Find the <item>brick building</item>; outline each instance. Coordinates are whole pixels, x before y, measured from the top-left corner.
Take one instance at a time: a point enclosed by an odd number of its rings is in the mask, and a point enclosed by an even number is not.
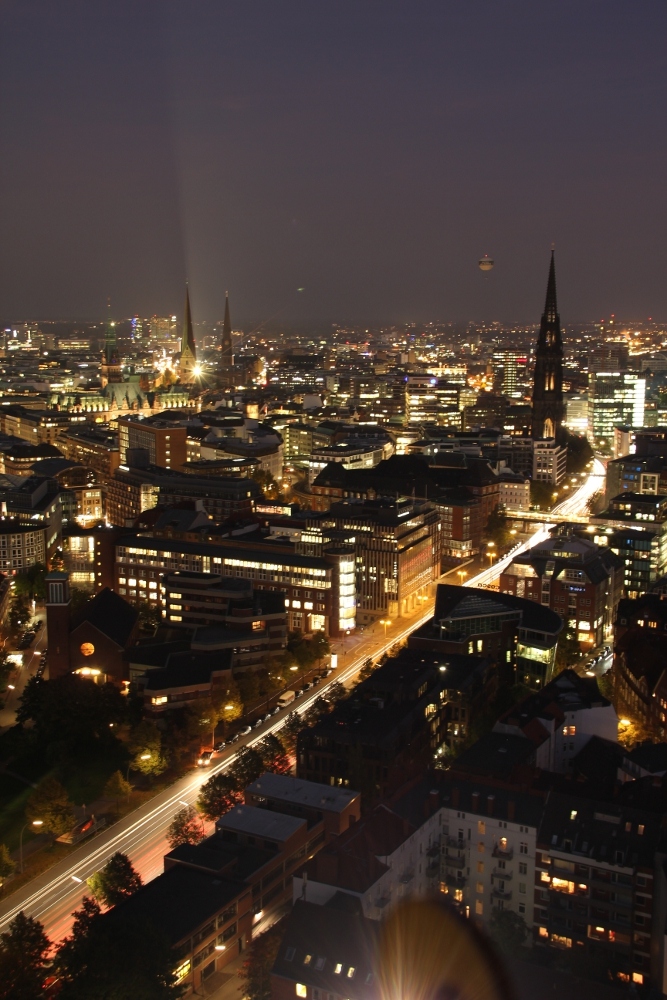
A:
[[[499,577],[500,592],[528,599],[550,608],[575,627],[582,649],[593,648],[602,644],[615,619],[616,609],[623,591],[623,560],[608,547],[600,547],[585,538],[559,534],[516,556]]]
[[[663,740],[667,737],[667,601],[660,594],[645,594],[635,599],[624,599],[619,603],[614,632],[614,661],[613,665],[614,699],[619,714],[630,713],[654,736]]]

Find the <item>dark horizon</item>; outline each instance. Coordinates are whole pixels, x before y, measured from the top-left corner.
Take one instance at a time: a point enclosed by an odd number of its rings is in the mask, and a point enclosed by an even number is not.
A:
[[[638,322],[667,313],[664,182],[666,90],[662,46],[667,20],[665,4],[648,1],[639,12],[619,0],[511,2],[500,8],[486,0],[464,10],[440,0],[391,1],[314,7],[306,2],[232,4],[113,0],[20,3],[9,0],[0,13],[0,132],[4,153],[0,166],[0,313],[14,323],[25,317],[103,317],[108,296],[118,316],[182,313],[184,282],[189,278],[196,322],[221,320],[228,288],[236,328],[276,320],[286,326],[312,323],[483,322],[510,316],[522,324],[539,322],[550,247],[556,245],[562,323],[594,322],[612,313]],[[486,252],[497,261],[489,276],[479,272],[476,261]]]

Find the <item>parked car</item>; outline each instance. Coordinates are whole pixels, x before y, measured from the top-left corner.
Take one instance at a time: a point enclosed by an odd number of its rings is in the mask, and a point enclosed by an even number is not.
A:
[[[241,733],[237,733],[228,741],[228,745],[231,745],[235,743],[240,739]]]
[[[264,721],[264,720],[261,716],[254,724],[254,728],[258,728],[263,725]]]
[[[281,706],[280,705],[276,705],[271,714],[274,715],[278,714],[281,710]]]
[[[269,712],[264,716],[263,721],[265,722],[269,721],[271,718],[273,713],[271,712]]]
[[[34,626],[35,631],[39,631],[43,626],[43,621],[40,619],[35,622],[33,628]]]
[[[239,736],[243,736],[247,735],[252,732],[252,728],[251,726],[247,726],[243,728],[239,734]]]
[[[220,741],[215,747],[215,751],[218,753],[222,752],[225,748],[226,747],[226,743],[224,741]]]

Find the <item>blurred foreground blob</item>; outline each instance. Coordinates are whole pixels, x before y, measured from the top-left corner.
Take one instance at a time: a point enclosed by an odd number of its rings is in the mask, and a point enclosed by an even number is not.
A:
[[[505,971],[491,946],[471,921],[465,919],[445,903],[435,900],[407,901],[397,907],[382,927],[377,967],[382,1000],[512,1000],[512,994]]]

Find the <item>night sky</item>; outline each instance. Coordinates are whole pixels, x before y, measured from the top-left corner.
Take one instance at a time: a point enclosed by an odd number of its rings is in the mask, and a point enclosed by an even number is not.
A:
[[[564,321],[595,319],[613,312],[624,319],[667,318],[667,114],[665,57],[667,6],[663,0],[491,0],[258,0],[4,0],[0,5],[0,312],[1,319],[99,318],[110,295],[115,315],[181,312],[185,277],[189,277],[196,320],[218,319],[228,287],[236,326],[273,318],[279,323],[488,319],[536,321],[542,309],[551,241],[556,245],[560,311]],[[486,280],[475,264],[486,251],[497,265]]]

